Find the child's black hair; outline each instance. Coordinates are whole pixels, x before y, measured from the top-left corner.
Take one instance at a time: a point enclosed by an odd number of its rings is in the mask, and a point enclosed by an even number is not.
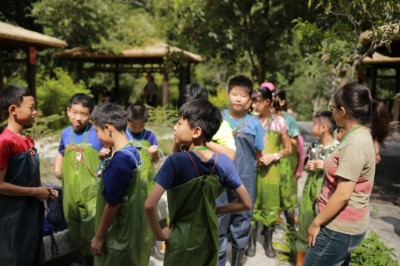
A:
[[[271,91],[267,88],[260,86],[262,87],[258,87],[256,91],[260,93],[260,97],[264,100],[265,100],[269,99],[272,104],[273,95]]]
[[[321,112],[317,112],[314,116],[314,118],[318,118],[320,121],[323,120],[324,120],[329,129],[330,134],[334,135],[333,134],[337,127],[336,123],[333,117],[333,115],[331,111],[323,111]]]
[[[253,84],[251,80],[247,77],[243,75],[238,75],[240,76],[236,76],[230,79],[228,85],[228,93],[235,87],[241,87],[247,90],[249,94],[249,96],[251,96],[253,91]]]
[[[186,85],[180,93],[178,101],[178,107],[179,109],[182,105],[191,100],[198,99],[208,99],[208,93],[206,88],[197,83],[191,83]]]
[[[86,94],[82,93],[75,93],[71,98],[68,103],[68,107],[71,108],[73,104],[81,105],[84,107],[89,108],[89,112],[91,113],[93,111],[94,107],[94,99],[90,96]]]
[[[1,107],[4,113],[7,117],[9,116],[9,112],[8,110],[11,105],[15,105],[19,106],[22,102],[23,101],[23,97],[32,96],[33,98],[33,95],[31,91],[21,86],[17,85],[8,85],[4,90],[1,96]]]
[[[148,118],[148,113],[147,109],[144,104],[140,103],[132,103],[134,104],[130,104],[127,109],[127,115],[128,121],[138,120],[141,121],[147,122]]]
[[[105,128],[106,124],[114,126],[117,130],[121,132],[126,130],[127,124],[128,119],[127,118],[126,112],[122,106],[112,103],[105,103],[99,106],[96,106],[91,115],[92,120],[95,125],[103,129]]]
[[[284,90],[282,89],[277,89],[274,93],[275,97],[276,102],[277,101],[281,100],[285,100],[285,104],[280,107],[283,111],[287,111],[286,94]]]
[[[218,130],[222,122],[222,116],[220,110],[215,106],[207,100],[203,99],[198,99],[187,102],[179,109],[179,117],[188,120],[189,125],[193,128],[197,127],[201,128],[203,133],[202,138],[204,142],[209,142]]]

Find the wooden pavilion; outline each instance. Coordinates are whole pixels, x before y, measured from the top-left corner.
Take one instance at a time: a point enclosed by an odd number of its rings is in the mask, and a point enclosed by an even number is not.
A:
[[[57,38],[49,36],[6,23],[0,21],[0,92],[4,86],[3,82],[4,72],[4,64],[13,63],[25,63],[27,70],[27,78],[28,87],[35,96],[36,93],[35,79],[36,71],[36,64],[37,50],[49,48],[64,48],[68,45],[66,42]],[[17,50],[21,50],[25,51],[26,55],[25,59],[19,60],[10,57],[10,51],[14,51]]]
[[[191,65],[203,61],[201,56],[164,43],[157,43],[157,44],[142,48],[131,48],[123,50],[120,54],[105,53],[101,53],[78,47],[66,50],[56,54],[56,58],[63,60],[71,60],[75,62],[78,80],[82,75],[82,71],[114,73],[115,90],[113,94],[118,95],[118,91],[120,86],[119,81],[120,74],[125,73],[139,74],[148,73],[160,73],[163,75],[162,94],[162,105],[166,106],[168,99],[169,73],[174,73],[179,75],[179,88],[181,89],[185,84],[190,83],[190,79]]]

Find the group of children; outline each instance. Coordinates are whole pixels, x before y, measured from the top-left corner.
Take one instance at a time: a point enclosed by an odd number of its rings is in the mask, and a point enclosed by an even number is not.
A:
[[[244,76],[236,76],[229,81],[228,88],[229,107],[222,112],[208,101],[206,90],[197,84],[196,96],[193,92],[193,84],[186,88],[189,96],[182,100],[177,122],[174,128],[174,153],[167,158],[157,174],[152,164],[160,159],[157,139],[154,133],[144,128],[148,115],[144,104],[132,104],[126,109],[110,102],[94,108],[93,98],[84,94],[75,94],[68,103],[67,112],[71,125],[62,131],[54,168],[56,177],[61,178],[63,185],[63,208],[71,239],[84,256],[86,265],[148,265],[152,243],[156,240],[166,240],[164,265],[225,265],[227,242],[233,243],[231,265],[244,265],[245,256],[255,256],[259,221],[263,224],[264,246],[267,257],[276,257],[276,252],[272,246],[272,235],[280,211],[284,211],[289,228],[294,228],[297,186],[296,175],[299,147],[299,130],[293,117],[288,114],[284,91],[265,86],[258,87],[254,94],[252,81]],[[25,89],[17,86],[6,87],[2,97],[2,107],[8,116],[8,126],[0,136],[0,256],[0,261],[15,265],[39,265],[43,263],[42,226],[44,199],[58,197],[57,192],[40,184],[38,155],[31,138],[23,134],[23,129],[32,124],[36,114],[34,97]],[[338,144],[333,135],[336,125],[331,112],[318,113],[314,118],[312,134],[321,140],[309,149],[306,169],[309,173],[300,205],[299,232],[297,242],[298,260],[300,264],[307,246],[307,229],[316,215],[314,204],[322,185],[323,161]],[[169,225],[160,223],[156,205],[166,190],[168,195]],[[249,114],[250,105],[257,115]]]

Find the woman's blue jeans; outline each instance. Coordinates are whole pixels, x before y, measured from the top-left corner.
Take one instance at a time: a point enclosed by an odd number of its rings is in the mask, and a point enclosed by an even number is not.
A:
[[[317,237],[316,241],[315,246],[309,246],[306,251],[306,254],[304,262],[304,266],[311,266],[313,265],[318,266],[322,265],[324,266],[349,265],[350,263],[351,254],[355,249],[361,242],[365,235],[365,233],[357,235],[350,235],[333,231],[325,227],[321,227],[321,229]]]

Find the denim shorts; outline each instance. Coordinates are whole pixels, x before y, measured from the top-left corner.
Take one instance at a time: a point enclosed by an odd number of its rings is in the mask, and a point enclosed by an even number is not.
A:
[[[318,266],[322,265],[324,266],[349,265],[350,263],[351,254],[355,249],[361,242],[365,235],[365,233],[357,235],[350,235],[338,232],[333,231],[325,227],[321,227],[321,229],[317,237],[316,241],[315,246],[308,246],[303,266],[309,266],[313,265]]]

